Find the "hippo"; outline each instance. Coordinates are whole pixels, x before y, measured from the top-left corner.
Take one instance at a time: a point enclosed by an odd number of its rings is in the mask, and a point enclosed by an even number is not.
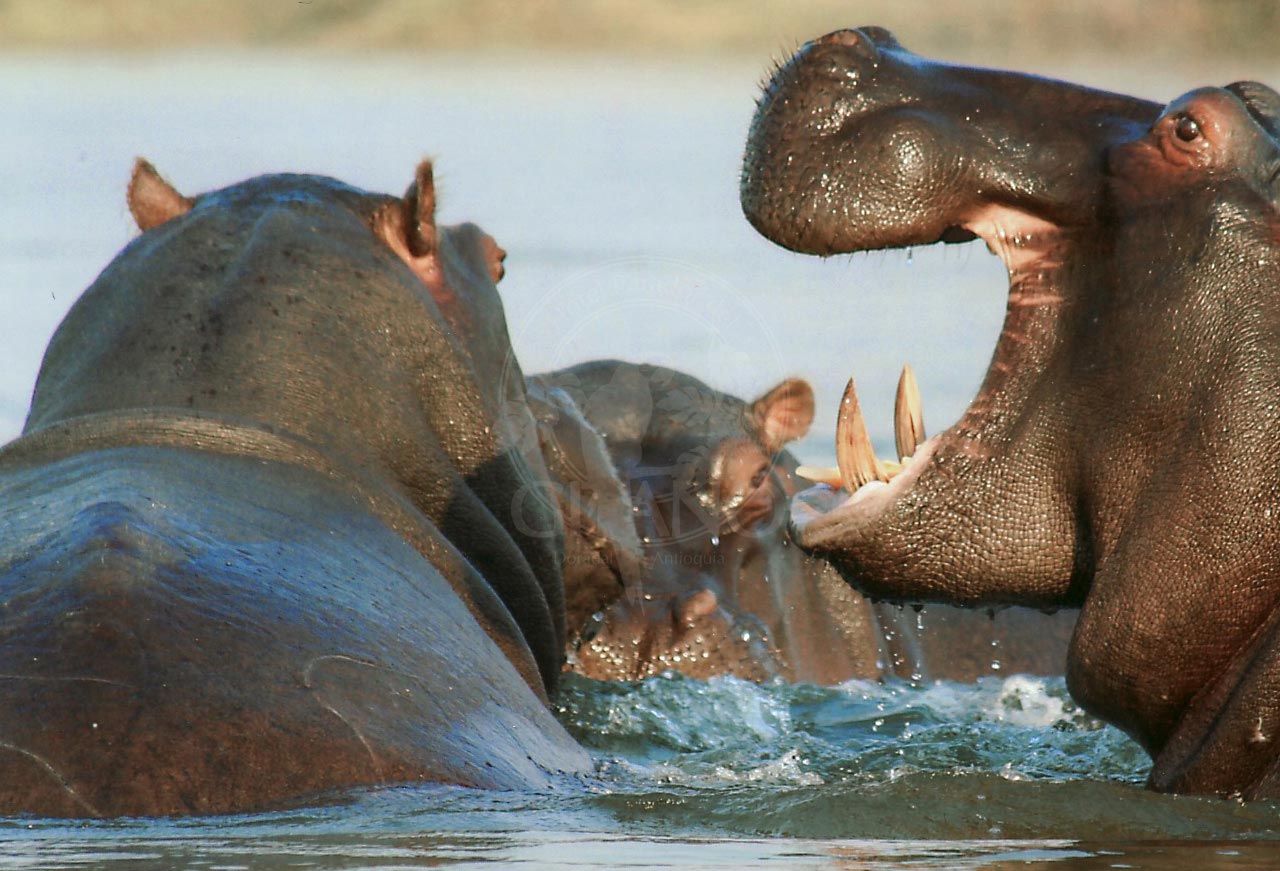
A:
[[[526,447],[534,427],[510,347],[495,284],[502,277],[504,251],[475,225],[436,226],[432,164],[424,161],[403,198],[372,194],[318,175],[266,175],[189,199],[140,160],[129,185],[128,204],[142,234],[125,248],[75,304],[49,343],[22,436],[0,452],[0,813],[100,816],[227,813],[288,805],[351,786],[423,781],[497,788],[541,787],[590,770],[590,760],[548,709],[565,650],[562,521],[541,454]]]
[[[642,574],[611,607],[597,610],[584,624],[570,619],[571,669],[597,679],[639,679],[670,669],[700,678],[729,674],[757,681],[778,677],[831,683],[877,674],[877,650],[870,605],[847,589],[832,568],[789,545],[785,510],[796,462],[782,447],[808,430],[813,414],[813,391],[802,379],[787,379],[751,403],[715,390],[692,376],[663,366],[599,359],[535,377],[568,397],[602,437],[630,496],[632,520],[643,550]],[[838,603],[819,599],[824,588],[837,597]]]
[[[569,617],[570,669],[597,679],[640,679],[671,669],[699,679],[725,674],[756,681],[779,679],[833,685],[849,680],[886,677],[967,680],[1001,671],[1061,674],[1074,614],[1048,617],[1026,609],[1011,609],[992,620],[983,614],[944,606],[930,607],[926,615],[905,614],[893,605],[872,603],[851,589],[827,562],[795,548],[788,528],[789,500],[803,485],[802,468],[784,445],[805,434],[814,416],[813,390],[802,378],[786,379],[751,402],[717,391],[689,374],[659,366],[601,359],[529,379],[564,394],[600,432],[633,499],[632,511],[645,555],[638,580],[620,581],[626,594],[582,623],[580,612]],[[571,430],[567,443],[578,445],[577,430]]]
[[[845,393],[837,440],[845,486],[802,492],[792,508],[799,544],[833,561],[859,591],[893,601],[1081,608],[1066,664],[1069,690],[1085,709],[1128,732],[1153,758],[1148,786],[1156,791],[1261,798],[1280,796],[1280,526],[1280,403],[1280,295],[1280,94],[1254,81],[1196,90],[1166,105],[1016,73],[951,66],[919,58],[880,28],[838,31],[804,45],[767,83],[749,134],[741,180],[741,207],[754,228],[783,247],[819,255],[981,238],[1008,268],[1009,292],[1005,324],[981,389],[959,422],[933,438],[899,446],[905,461],[898,475],[881,474],[866,441],[854,390]]]

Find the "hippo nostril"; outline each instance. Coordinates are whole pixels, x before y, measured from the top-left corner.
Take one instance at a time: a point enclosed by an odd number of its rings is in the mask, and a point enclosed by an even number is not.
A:
[[[893,33],[885,28],[877,26],[866,26],[858,29],[879,47],[888,47],[899,48],[901,47]]]
[[[877,61],[879,57],[879,51],[872,39],[860,30],[853,30],[845,29],[830,33],[820,38],[817,42],[824,45],[839,45],[851,49],[858,55],[870,61]]]
[[[826,34],[818,39],[818,43],[829,44],[834,44],[855,45],[861,38],[860,34],[855,30],[843,29]]]

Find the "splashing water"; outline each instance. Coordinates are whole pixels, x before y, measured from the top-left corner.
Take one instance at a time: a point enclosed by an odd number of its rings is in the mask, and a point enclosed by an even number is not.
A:
[[[701,681],[669,673],[638,682],[600,683],[569,675],[560,698],[560,720],[594,753],[596,773],[543,793],[484,791],[441,786],[387,788],[338,796],[337,803],[296,811],[206,819],[106,821],[0,820],[0,868],[326,867],[339,868],[519,865],[525,869],[642,867],[678,869],[764,867],[970,868],[1069,864],[1073,868],[1131,866],[1267,868],[1280,840],[1280,804],[1154,795],[1141,788],[1149,760],[1132,741],[1077,709],[1061,680],[1016,676],[984,679],[973,685],[853,682],[834,688],[776,683],[759,685],[728,677]]]

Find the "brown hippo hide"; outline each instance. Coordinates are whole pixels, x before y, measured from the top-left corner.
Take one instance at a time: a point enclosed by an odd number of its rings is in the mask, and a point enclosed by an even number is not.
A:
[[[573,398],[599,431],[630,492],[630,507],[645,557],[637,580],[602,571],[593,602],[607,602],[622,584],[624,596],[579,623],[586,606],[571,614],[569,668],[597,679],[637,679],[671,669],[700,679],[725,673],[753,680],[783,679],[827,684],[888,674],[923,679],[971,680],[983,675],[1018,672],[1061,674],[1074,613],[1051,618],[1027,609],[1009,609],[994,616],[938,605],[920,616],[889,605],[872,605],[846,585],[830,565],[793,546],[787,526],[789,498],[796,493],[795,460],[782,446],[806,432],[813,414],[812,391],[803,380],[784,381],[751,404],[715,390],[689,375],[661,367],[598,360],[531,379]],[[566,430],[563,423],[548,455],[583,454],[581,427]],[[574,582],[568,582],[568,598],[575,599]]]
[[[130,188],[130,207],[145,233],[126,248],[74,306],[49,344],[23,436],[0,455],[0,812],[97,816],[227,812],[270,807],[348,786],[425,780],[488,787],[530,787],[590,764],[545,706],[563,658],[562,532],[544,465],[516,436],[534,429],[520,398],[523,379],[501,377],[514,365],[494,284],[501,275],[502,250],[474,226],[435,227],[430,164],[424,164],[404,199],[366,193],[330,179],[295,175],[264,176],[193,199],[183,198],[142,162]]]
[[[982,238],[1009,270],[1008,314],[983,385],[961,421],[910,450],[911,459],[891,482],[853,480],[852,494],[823,489],[801,497],[793,512],[799,543],[831,559],[863,593],[899,601],[1080,607],[1066,670],[1071,693],[1085,708],[1133,735],[1154,758],[1149,786],[1165,791],[1280,798],[1280,339],[1280,94],[1256,81],[1196,90],[1166,105],[1017,73],[955,67],[915,57],[879,27],[835,32],[802,47],[765,87],[748,141],[741,191],[745,214],[762,233],[791,249],[822,254]],[[848,450],[840,465],[849,470],[865,467],[863,452]]]

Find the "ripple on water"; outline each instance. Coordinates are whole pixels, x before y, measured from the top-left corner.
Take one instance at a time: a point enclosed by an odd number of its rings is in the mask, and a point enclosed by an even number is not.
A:
[[[570,678],[562,697],[562,721],[596,754],[601,789],[587,801],[627,825],[657,832],[730,833],[811,838],[910,838],[914,839],[1041,838],[1124,840],[1167,838],[1280,837],[1280,805],[1154,795],[1141,789],[1149,764],[1146,754],[1123,734],[1081,711],[1067,694],[1064,680],[1016,676],[984,679],[973,685],[942,682],[926,686],[857,681],[833,688],[778,683],[759,685],[727,677],[700,681],[670,674],[635,683],[602,684]]]
[[[197,819],[100,821],[0,820],[0,869],[232,867],[374,868],[519,866],[526,869],[633,867],[689,869],[759,867],[1106,869],[1120,867],[1274,869],[1280,835],[1280,804],[1154,795],[1140,788],[1149,762],[1132,741],[1077,709],[1060,679],[995,678],[974,685],[853,682],[836,688],[754,684],[726,677],[703,682],[668,674],[635,683],[600,684],[571,676],[562,695],[562,721],[593,750],[597,775],[544,792],[490,791],[433,785],[351,792],[336,797],[333,804],[280,813]]]

